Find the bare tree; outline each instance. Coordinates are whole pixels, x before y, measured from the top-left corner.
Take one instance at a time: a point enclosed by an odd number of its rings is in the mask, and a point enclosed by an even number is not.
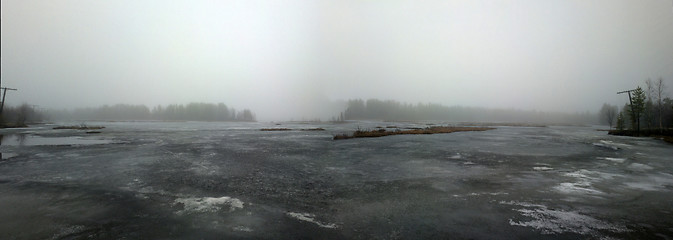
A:
[[[655,97],[656,97],[659,123],[659,126],[660,132],[663,132],[663,128],[662,119],[664,107],[663,100],[666,97],[664,92],[666,87],[664,84],[663,78],[659,76],[659,79],[654,83]]]
[[[646,89],[645,91],[646,99],[642,115],[645,121],[645,123],[648,129],[652,129],[652,124],[654,121],[654,116],[653,112],[654,108],[653,97],[651,96],[655,95],[655,83],[649,78],[645,81],[646,85]]]
[[[604,103],[600,111],[600,121],[603,123],[608,123],[610,128],[612,128],[612,126],[617,116],[618,109],[617,106],[609,105],[611,104]]]

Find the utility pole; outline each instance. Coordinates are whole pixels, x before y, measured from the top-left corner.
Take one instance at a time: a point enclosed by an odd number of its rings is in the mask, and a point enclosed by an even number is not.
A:
[[[636,91],[636,89],[631,89],[633,90],[628,90],[619,92],[616,94],[619,94],[628,93],[630,105],[632,113],[633,113],[633,106],[631,93],[632,91]],[[637,132],[639,135],[639,130],[640,126],[639,119],[637,119],[634,121],[637,121],[638,122],[636,128],[637,126]],[[631,118],[633,118],[634,117],[632,115]],[[633,121],[635,120],[634,119],[631,120]]]
[[[0,114],[2,114],[4,107],[5,103],[5,99],[7,92],[7,90],[11,90],[15,91],[18,89],[4,87],[0,87],[0,90],[3,90],[2,98],[2,102],[0,104]]]

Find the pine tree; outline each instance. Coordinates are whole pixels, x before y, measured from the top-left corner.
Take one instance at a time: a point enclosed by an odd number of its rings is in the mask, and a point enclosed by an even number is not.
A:
[[[623,112],[620,112],[617,118],[616,128],[619,130],[624,130],[624,119]]]
[[[635,129],[637,133],[637,135],[640,135],[639,131],[640,129],[640,119],[645,108],[645,104],[646,98],[644,91],[639,87],[637,89],[633,91],[632,103],[631,105],[630,112],[632,125],[633,129]]]

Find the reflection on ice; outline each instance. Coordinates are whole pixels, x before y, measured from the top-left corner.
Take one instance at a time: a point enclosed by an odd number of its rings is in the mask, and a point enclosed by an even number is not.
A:
[[[604,157],[597,157],[596,159],[612,161],[613,162],[622,163],[627,160],[625,159],[627,158],[620,158]]]
[[[560,185],[555,187],[556,190],[563,193],[572,193],[585,194],[583,193],[592,194],[603,194],[603,192],[596,190],[591,188],[591,184],[587,182],[583,181],[580,182],[570,183],[566,182],[562,183],[560,183]]]
[[[618,150],[629,145],[625,144],[616,143],[612,141],[602,140],[601,140],[597,143],[593,143],[594,146],[610,149],[614,150]]]
[[[236,226],[232,228],[233,231],[246,232],[252,232],[254,231],[250,228],[245,226]]]
[[[323,223],[319,221],[315,220],[315,215],[308,213],[302,213],[288,212],[287,215],[291,217],[299,220],[308,222],[313,223],[321,227],[326,228],[335,228],[339,227],[336,224],[332,223]]]

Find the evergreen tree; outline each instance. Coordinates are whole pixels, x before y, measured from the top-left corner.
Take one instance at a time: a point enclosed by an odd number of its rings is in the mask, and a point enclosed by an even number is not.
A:
[[[624,130],[624,116],[623,112],[620,112],[617,118],[616,128],[619,130]]]
[[[638,135],[640,134],[639,129],[640,131],[640,121],[642,114],[645,109],[645,104],[646,98],[645,93],[639,86],[637,89],[633,91],[632,102],[630,109],[631,117],[632,128],[636,130]]]

